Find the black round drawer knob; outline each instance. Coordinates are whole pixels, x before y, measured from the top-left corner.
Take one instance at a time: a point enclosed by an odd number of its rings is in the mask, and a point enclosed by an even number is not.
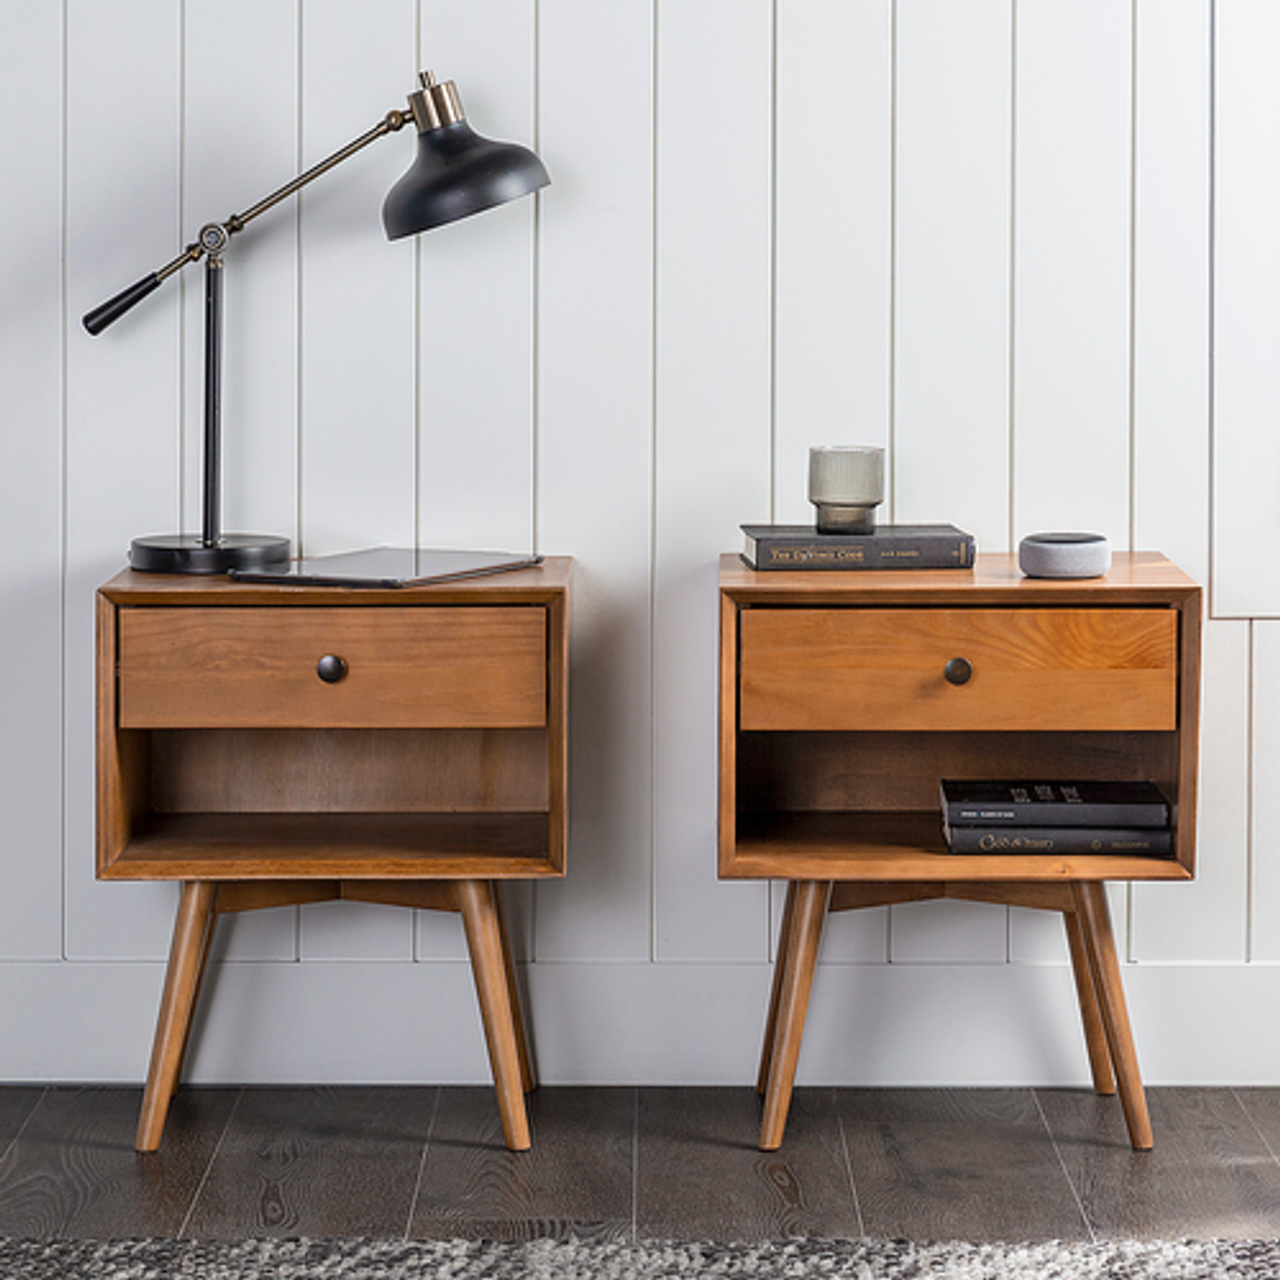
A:
[[[316,669],[319,678],[327,683],[336,683],[342,680],[346,674],[348,669],[346,661],[342,657],[332,654],[326,654],[318,661]]]
[[[957,686],[967,683],[973,674],[973,668],[969,661],[961,657],[954,657],[945,664],[944,671],[945,679],[950,683]]]

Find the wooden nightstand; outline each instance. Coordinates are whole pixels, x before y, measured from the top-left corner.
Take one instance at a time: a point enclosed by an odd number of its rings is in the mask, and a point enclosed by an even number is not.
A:
[[[98,599],[97,876],[107,880],[180,880],[182,889],[137,1138],[138,1150],[156,1149],[179,1076],[191,1015],[216,918],[222,913],[339,899],[462,912],[507,1146],[530,1146],[523,1092],[534,1086],[498,888],[500,880],[563,876],[566,850],[566,702],[570,560],[557,557],[532,570],[396,591],[234,583],[224,577],[174,577],[125,571],[101,588]]]
[[[752,572],[734,555],[721,560],[721,643],[719,871],[724,878],[781,878],[789,883],[758,1082],[765,1101],[760,1147],[774,1150],[782,1140],[825,914],[840,910],[944,897],[1055,910],[1063,913],[1095,1088],[1103,1094],[1119,1090],[1133,1147],[1150,1148],[1152,1135],[1125,1002],[1103,882],[1110,880],[1189,880],[1194,872],[1201,592],[1161,555],[1117,555],[1110,573],[1096,580],[1056,581],[1024,579],[1009,555],[980,555],[974,571]],[[941,831],[938,788],[940,778],[1154,779],[1177,808],[1173,856],[951,855]],[[965,658],[972,674],[964,683],[950,683],[943,670],[953,658]]]

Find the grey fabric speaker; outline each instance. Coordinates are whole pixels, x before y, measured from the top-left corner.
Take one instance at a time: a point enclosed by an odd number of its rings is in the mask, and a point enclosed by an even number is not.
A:
[[[1088,578],[1102,576],[1110,569],[1111,553],[1108,540],[1102,535],[1079,532],[1054,532],[1028,535],[1019,544],[1019,567],[1026,576],[1040,578]]]

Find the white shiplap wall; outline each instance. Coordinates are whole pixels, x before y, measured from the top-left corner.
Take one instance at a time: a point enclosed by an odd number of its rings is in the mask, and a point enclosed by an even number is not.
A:
[[[228,264],[226,524],[288,533],[314,553],[378,541],[531,546],[575,557],[570,877],[520,892],[516,914],[543,1077],[553,1081],[747,1081],[753,1074],[780,896],[769,886],[714,880],[716,559],[749,519],[803,519],[806,448],[821,441],[888,444],[893,518],[954,520],[996,551],[1037,527],[1096,527],[1121,547],[1162,549],[1208,586],[1200,877],[1194,885],[1113,888],[1139,1045],[1150,1081],[1280,1081],[1280,1033],[1256,1009],[1280,996],[1280,792],[1280,586],[1258,549],[1280,534],[1280,251],[1280,18],[1262,0],[409,0],[63,0],[0,0],[0,169],[10,182],[0,249],[3,457],[0,480],[0,638],[9,687],[0,738],[0,1078],[134,1079],[143,1073],[174,902],[172,885],[99,885],[92,880],[92,597],[134,535],[194,523],[199,508],[200,276],[169,285],[97,341],[78,327],[82,312],[171,256],[203,220],[244,207],[396,106],[420,64],[456,79],[478,129],[535,144],[554,176],[543,195],[407,243],[384,243],[377,208],[413,150],[405,135],[380,143],[236,240]],[[456,919],[338,904],[238,918],[225,934],[191,1073],[207,1080],[483,1080],[484,1054]],[[979,905],[927,904],[833,919],[800,1072],[809,1081],[1083,1082],[1085,1064],[1057,920]]]

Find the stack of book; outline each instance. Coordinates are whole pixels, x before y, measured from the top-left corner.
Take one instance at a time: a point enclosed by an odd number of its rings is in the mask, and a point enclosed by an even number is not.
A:
[[[1167,856],[1172,853],[1172,808],[1155,783],[1116,781],[960,781],[943,779],[940,785],[944,832],[950,852],[960,854],[1114,854]]]
[[[937,524],[929,525],[884,525],[867,534],[820,534],[814,525],[741,525],[744,536],[743,561],[753,570],[843,570],[973,568],[976,544],[972,536],[951,525]]]

